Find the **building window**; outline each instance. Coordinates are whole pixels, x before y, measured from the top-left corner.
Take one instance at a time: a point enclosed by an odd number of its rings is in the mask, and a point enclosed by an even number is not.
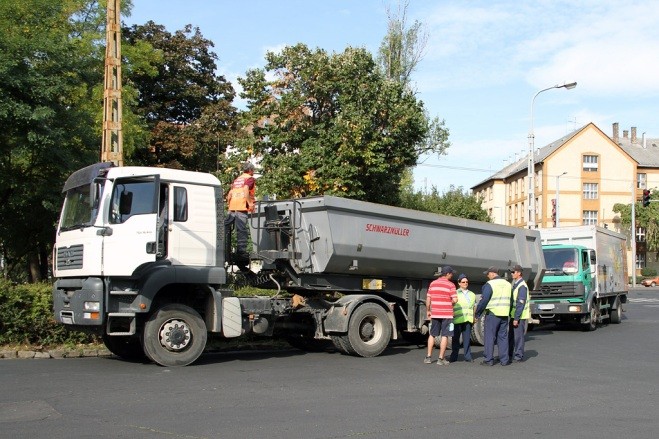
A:
[[[590,155],[584,155],[583,158],[583,171],[588,172],[597,172],[598,170],[598,156]]]
[[[583,211],[583,217],[582,224],[585,225],[597,225],[597,219],[598,211]]]
[[[646,232],[645,228],[641,227],[637,227],[636,232],[636,241],[639,242],[645,242],[646,238]]]
[[[586,199],[597,199],[598,197],[598,184],[596,183],[584,183],[583,186],[583,198]]]
[[[637,188],[640,189],[646,189],[647,187],[647,174],[645,173],[641,173],[637,174]]]
[[[637,269],[641,269],[645,268],[646,264],[646,256],[644,252],[640,252],[636,254],[636,261],[635,268]]]

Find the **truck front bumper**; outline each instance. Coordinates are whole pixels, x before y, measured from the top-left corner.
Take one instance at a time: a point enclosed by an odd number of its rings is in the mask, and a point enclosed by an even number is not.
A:
[[[530,307],[532,316],[542,321],[560,320],[560,317],[575,316],[581,316],[588,313],[589,311],[587,304],[583,302],[576,302],[560,301],[558,302],[549,302],[531,303]]]
[[[92,278],[64,279],[60,279],[55,282],[53,286],[53,300],[54,316],[56,321],[66,325],[87,327],[92,326],[99,326],[103,324],[104,296],[104,288],[103,281],[99,278]]]

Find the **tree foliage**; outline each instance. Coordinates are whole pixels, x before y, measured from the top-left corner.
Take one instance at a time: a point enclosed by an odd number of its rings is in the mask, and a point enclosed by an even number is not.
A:
[[[423,58],[428,36],[421,21],[414,21],[413,25],[408,25],[407,18],[407,9],[409,5],[409,0],[399,1],[397,10],[393,11],[387,6],[388,24],[387,33],[383,39],[378,52],[378,61],[381,68],[387,78],[398,83],[411,90],[411,82],[412,74]],[[437,117],[431,117],[426,111],[425,115],[429,128],[419,150],[419,154],[431,154],[444,155],[450,146],[449,137],[449,132],[444,120]]]
[[[225,151],[227,146],[233,142],[237,127],[237,111],[232,105],[235,93],[231,84],[215,73],[217,56],[212,50],[213,43],[202,35],[199,29],[188,25],[172,34],[161,25],[151,22],[122,29],[129,46],[138,52],[141,45],[149,44],[158,55],[142,68],[138,65],[132,66],[127,82],[137,90],[135,111],[146,121],[149,131],[149,146],[136,149],[130,158],[134,163],[206,171],[216,171],[218,154]]]
[[[91,83],[102,82],[102,61],[97,56],[95,25],[94,2],[78,0],[5,0],[0,3],[0,130],[0,221],[0,243],[8,270],[24,280],[39,280],[47,275],[49,254],[61,200],[60,189],[70,171],[94,161],[98,153],[99,138],[93,132],[93,116],[88,109],[93,96]]]
[[[449,190],[441,194],[434,185],[429,192],[415,191],[412,186],[411,176],[407,181],[408,183],[403,189],[401,195],[401,207],[458,217],[488,222],[492,222],[488,214],[481,206],[481,202],[478,197],[459,187],[450,186]]]
[[[399,0],[397,10],[393,11],[387,6],[388,26],[387,33],[380,45],[378,53],[378,61],[383,70],[386,77],[406,86],[410,86],[411,75],[422,59],[428,39],[428,34],[424,31],[422,22],[416,21],[408,28],[407,19],[407,8],[410,0],[405,0],[402,4]]]
[[[241,96],[249,101],[243,123],[250,128],[251,135],[242,148],[250,147],[261,160],[263,175],[259,183],[260,189],[281,198],[321,194],[330,194],[394,205],[399,203],[399,185],[402,174],[407,167],[415,165],[420,153],[426,146],[423,142],[430,129],[422,103],[408,90],[399,83],[387,80],[380,72],[370,53],[363,49],[347,48],[341,53],[329,54],[321,49],[310,50],[306,45],[299,44],[276,53],[268,52],[266,68],[247,71],[246,78],[238,78],[244,90]]]
[[[641,202],[635,203],[636,227],[645,228],[645,240],[647,247],[647,251],[652,252],[659,252],[659,203],[653,201],[648,207],[643,207]],[[621,225],[621,231],[629,236],[628,242],[631,242],[631,204],[616,203],[612,210],[620,215]],[[657,190],[651,192],[651,200],[659,200],[656,194]]]

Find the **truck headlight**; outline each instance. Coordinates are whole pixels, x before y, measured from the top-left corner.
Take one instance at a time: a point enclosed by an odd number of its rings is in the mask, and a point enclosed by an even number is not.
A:
[[[100,304],[101,303],[97,302],[88,301],[83,303],[83,309],[86,311],[99,311],[100,309]]]
[[[568,307],[568,311],[570,312],[574,312],[578,313],[581,312],[581,306],[579,305],[572,305]]]

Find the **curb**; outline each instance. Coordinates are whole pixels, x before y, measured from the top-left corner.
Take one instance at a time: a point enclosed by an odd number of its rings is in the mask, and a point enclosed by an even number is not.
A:
[[[76,349],[68,350],[60,349],[48,351],[36,350],[4,350],[0,351],[0,359],[48,359],[52,358],[56,359],[90,357],[108,357],[113,356],[109,350],[102,348],[99,349],[87,348],[85,349]]]

